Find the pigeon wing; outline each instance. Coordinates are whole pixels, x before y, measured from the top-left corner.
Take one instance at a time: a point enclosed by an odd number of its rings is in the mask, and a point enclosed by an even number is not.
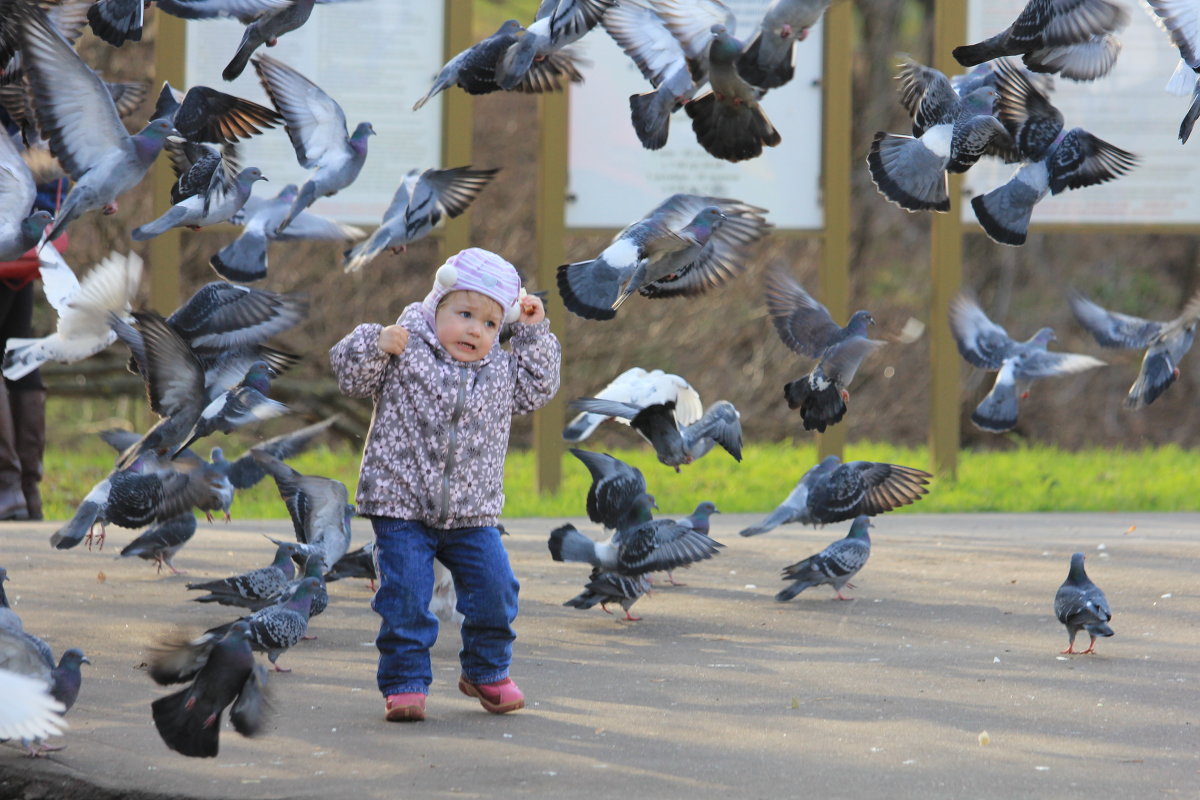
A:
[[[1075,291],[1069,298],[1070,306],[1076,318],[1101,346],[1112,348],[1145,348],[1163,331],[1164,323],[1149,320],[1106,310]]]
[[[314,83],[284,63],[265,55],[256,55],[253,61],[261,82],[272,102],[283,117],[287,131],[300,164],[306,168],[315,168],[325,155],[345,151],[348,135],[345,115],[340,105]]]
[[[834,322],[827,308],[817,301],[788,274],[780,270],[773,270],[767,277],[766,300],[768,311],[783,343],[793,351],[811,358],[820,358],[822,354],[841,332],[841,327]]]

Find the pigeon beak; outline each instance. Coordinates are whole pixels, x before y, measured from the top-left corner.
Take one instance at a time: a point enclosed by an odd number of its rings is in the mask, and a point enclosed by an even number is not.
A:
[[[176,132],[173,132],[167,135],[167,140],[174,144],[183,144],[187,142],[186,138],[183,137]]]
[[[81,658],[81,663],[92,664],[92,663],[88,657],[85,656]]]

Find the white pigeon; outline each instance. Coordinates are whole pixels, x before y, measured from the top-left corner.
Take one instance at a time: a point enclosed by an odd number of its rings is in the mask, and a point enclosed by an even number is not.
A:
[[[61,734],[68,725],[60,714],[65,710],[63,704],[52,697],[44,681],[0,668],[0,739],[32,739]]]
[[[699,420],[703,414],[703,406],[697,391],[682,377],[657,370],[649,372],[639,367],[633,367],[620,375],[594,396],[599,399],[615,401],[643,407],[675,401],[675,417],[680,426],[687,426]],[[623,424],[629,425],[628,419],[584,412],[577,415],[564,427],[563,439],[572,442],[580,442],[586,439],[607,419],[615,419]]]
[[[48,300],[59,316],[56,332],[39,339],[9,338],[3,361],[3,376],[16,381],[48,361],[71,363],[85,359],[103,350],[117,339],[110,325],[110,314],[128,317],[142,277],[143,261],[136,253],[122,254],[114,252],[98,264],[80,281],[53,246],[43,246],[39,252],[40,267],[44,290]]]

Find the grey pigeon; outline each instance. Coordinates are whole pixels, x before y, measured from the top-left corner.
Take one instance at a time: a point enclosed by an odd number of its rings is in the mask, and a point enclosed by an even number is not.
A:
[[[724,25],[713,25],[713,38],[709,50],[709,74],[710,90],[687,103],[684,108],[691,120],[698,143],[714,157],[734,162],[755,158],[761,155],[764,146],[776,147],[783,140],[759,104],[761,91],[744,80],[736,69],[743,45],[729,33]]]
[[[273,602],[278,605],[284,605],[291,599],[301,582],[309,577],[318,580],[318,586],[313,595],[309,615],[310,619],[322,613],[328,607],[329,597],[324,576],[326,569],[324,558],[320,553],[312,553],[306,557],[302,573],[287,583],[273,600],[260,601],[249,607],[255,610],[264,606],[269,602]]]
[[[564,606],[582,609],[589,609],[599,604],[605,613],[610,613],[606,606],[611,603],[619,604],[625,612],[624,621],[640,621],[641,617],[632,615],[630,609],[639,598],[651,590],[650,580],[645,575],[631,576],[622,575],[616,572],[594,568],[584,589],[579,595],[564,602]]]
[[[786,272],[775,270],[768,274],[766,304],[776,330],[784,344],[795,352],[818,361],[808,375],[784,385],[784,395],[791,409],[800,409],[805,430],[825,431],[827,427],[841,421],[847,410],[849,395],[848,388],[863,360],[886,342],[867,338],[867,328],[875,322],[870,313],[864,310],[855,311],[845,327],[836,325],[827,309],[810,295]]]
[[[589,519],[613,530],[622,530],[634,527],[643,519],[643,509],[639,507],[647,493],[646,481],[640,470],[608,454],[588,451],[572,447],[569,452],[581,461],[588,469],[592,480],[586,499],[586,507]]]
[[[361,238],[366,234],[363,230],[305,211],[294,217],[285,231],[278,231],[279,226],[288,214],[298,194],[298,186],[289,183],[275,198],[260,200],[252,196],[248,199],[242,211],[230,221],[242,223],[243,228],[239,237],[212,256],[209,263],[220,276],[231,281],[253,282],[266,278],[268,265],[267,254],[269,241],[293,241],[305,239],[350,240]]]
[[[233,81],[241,75],[254,52],[262,45],[274,45],[280,36],[298,29],[308,21],[315,4],[315,0],[293,0],[286,5],[276,9],[263,12],[246,25],[243,35],[236,52],[222,72],[222,77],[227,81]]]
[[[173,564],[173,559],[178,552],[195,534],[197,527],[196,516],[189,510],[149,528],[119,552],[121,557],[138,557],[156,564],[158,574],[165,565],[173,575],[181,574]]]
[[[87,10],[87,19],[96,35],[111,45],[119,47],[126,41],[140,41],[144,22],[144,8],[149,7],[153,0],[99,0]],[[220,17],[235,17],[247,24],[256,17],[266,12],[280,9],[290,5],[292,0],[159,0],[157,5],[160,10],[185,19],[212,19]]]
[[[295,576],[295,569],[291,558],[300,551],[296,543],[285,542],[278,544],[272,563],[266,566],[223,579],[187,584],[187,589],[204,591],[209,594],[192,598],[196,602],[240,606],[254,609],[274,601]]]
[[[597,258],[558,266],[557,282],[564,304],[570,311],[587,319],[602,320],[612,319],[621,303],[635,291],[651,298],[694,296],[719,286],[744,270],[749,247],[768,233],[771,227],[763,216],[766,210],[731,199],[677,193],[664,201],[643,218],[627,226]]]
[[[291,670],[278,667],[277,661],[281,654],[301,640],[307,632],[308,619],[313,599],[320,587],[320,580],[316,578],[304,578],[289,600],[281,605],[268,605],[248,616],[236,621],[208,630],[207,634],[222,635],[243,619],[249,626],[248,637],[254,650],[266,653],[275,671],[286,672]]]
[[[699,421],[686,426],[679,425],[674,414],[674,401],[641,407],[630,404],[594,398],[579,398],[568,404],[572,410],[623,418],[654,447],[659,461],[678,470],[682,464],[688,464],[705,455],[718,444],[737,460],[741,460],[742,436],[739,413],[730,401],[720,401],[709,407]]]
[[[0,628],[0,671],[9,671],[33,680],[52,697],[60,714],[65,714],[74,704],[79,694],[82,682],[80,667],[82,663],[91,663],[81,650],[74,648],[66,650],[57,664],[48,645],[39,638],[28,633]],[[41,739],[42,734],[35,732],[33,736],[23,737],[23,741],[28,745],[30,756],[37,757],[47,752],[64,748],[45,746]],[[64,723],[60,721],[52,727],[65,727]],[[36,705],[45,706],[45,701],[39,701]]]
[[[342,482],[324,477],[303,475],[270,453],[262,450],[251,449],[252,456],[263,469],[275,479],[279,492],[289,511],[297,538],[300,543],[319,550],[324,557],[326,564],[334,564],[348,551],[351,538],[350,521],[354,507],[347,502],[348,494],[346,487]]]
[[[239,490],[253,487],[266,476],[267,472],[253,456],[255,451],[269,454],[281,460],[289,458],[302,452],[321,434],[326,431],[338,421],[339,416],[335,415],[319,422],[296,430],[283,433],[262,442],[257,443],[252,450],[231,461],[225,459],[222,448],[213,448],[211,452],[211,462],[214,467],[228,478],[234,488]]]
[[[1129,23],[1128,13],[1120,4],[1111,0],[1030,0],[1015,21],[1006,29],[982,42],[956,47],[952,54],[959,64],[969,67],[1000,57],[1020,55],[1030,69],[1039,72],[1053,72],[1074,80],[1089,81],[1106,75],[1115,61],[1120,45],[1113,34]]]
[[[253,167],[243,169],[231,178],[219,156],[215,162],[196,162],[188,173],[179,180],[208,180],[203,188],[180,199],[161,216],[133,230],[130,236],[136,241],[144,241],[155,237],[174,227],[186,227],[193,230],[227,221],[239,211],[249,197],[254,182],[266,179],[259,168]]]
[[[702,501],[691,514],[676,521],[682,526],[690,528],[706,535],[710,533],[710,518],[713,513],[721,513],[711,501]],[[672,570],[667,570],[667,584],[674,586],[683,586],[687,585],[675,580]]]
[[[39,242],[43,230],[52,218],[47,211],[34,211],[33,204],[37,193],[33,176],[6,132],[0,131],[0,261],[10,261],[16,259]]]
[[[511,19],[504,22],[495,33],[455,55],[439,72],[428,92],[414,104],[413,111],[418,110],[441,91],[456,85],[471,95],[485,94],[501,90],[497,76],[498,63],[508,49],[517,41],[519,33],[524,30],[517,20]],[[575,83],[584,80],[570,52],[564,50],[550,54],[542,60],[534,62],[514,91],[529,93],[539,93],[561,90],[563,77]]]
[[[231,387],[208,404],[202,411],[188,439],[178,450],[184,449],[197,440],[218,431],[227,434],[247,424],[280,416],[289,410],[287,406],[268,397],[271,377],[277,373],[264,361],[256,361],[251,365],[240,382]]]
[[[520,85],[536,62],[540,62],[581,38],[598,24],[608,9],[618,5],[617,0],[541,0],[533,21],[516,41],[507,48],[496,67],[496,80],[502,89],[511,90]]]
[[[293,219],[317,200],[347,187],[358,177],[367,156],[368,136],[375,134],[370,122],[360,122],[352,134],[348,135],[344,112],[336,101],[300,73],[283,63],[267,56],[259,55],[253,61],[263,86],[274,105],[284,117],[285,126],[300,165],[311,171],[288,213],[276,228],[276,233],[286,230]]]
[[[49,361],[72,363],[85,359],[107,348],[117,337],[111,325],[112,314],[127,319],[140,286],[143,269],[142,259],[135,253],[121,254],[114,252],[93,267],[80,282],[54,246],[40,248],[38,255],[43,288],[50,305],[57,313],[56,330],[44,337],[29,339],[12,337],[7,340],[3,363],[4,378],[18,380]]]
[[[62,204],[52,226],[43,235],[43,242],[56,238],[69,223],[90,210],[101,208],[107,213],[115,213],[119,196],[139,183],[165,144],[172,127],[166,120],[153,120],[140,132],[132,136],[127,133],[104,82],[80,58],[72,47],[50,24],[43,13],[32,5],[22,5],[20,31],[27,76],[33,92],[39,128],[49,141],[51,151],[75,182]]]
[[[852,519],[861,515],[874,516],[917,501],[928,491],[925,487],[933,475],[920,469],[881,462],[855,461],[844,463],[832,454],[807,471],[783,503],[757,524],[741,531],[741,536],[752,536],[765,533],[780,525],[794,522],[815,526]]]
[[[1167,32],[1173,45],[1179,50],[1181,60],[1175,72],[1168,83],[1167,90],[1172,93],[1191,96],[1191,102],[1179,128],[1178,137],[1182,143],[1186,143],[1200,114],[1200,28],[1197,24],[1197,10],[1193,0],[1145,0],[1145,6],[1155,19],[1156,23]]]
[[[862,568],[869,558],[871,545],[868,529],[873,526],[868,516],[860,515],[854,519],[850,530],[846,537],[832,543],[820,552],[783,569],[782,579],[793,583],[776,594],[775,599],[782,602],[792,599],[807,588],[827,584],[834,588],[837,600],[850,600],[840,592],[844,586],[854,588],[850,581]]]
[[[682,425],[688,425],[698,420],[704,411],[699,395],[687,381],[678,375],[668,374],[660,370],[647,371],[639,367],[633,367],[620,374],[605,387],[594,395],[597,399],[617,401],[643,407],[672,400],[676,402],[675,411],[676,420]],[[586,439],[604,422],[610,419],[626,422],[623,418],[582,412],[568,422],[563,431],[563,439],[569,442],[580,442]]]
[[[23,624],[21,619],[11,607],[4,588],[3,584],[10,580],[6,568],[0,567],[0,630],[6,630],[18,633],[23,632]]]
[[[380,225],[367,240],[346,252],[343,267],[345,272],[356,272],[387,248],[398,254],[409,244],[426,236],[445,218],[456,218],[464,212],[499,170],[474,170],[468,166],[444,170],[428,169],[421,173],[415,169],[408,172],[394,196],[391,204],[384,214]]]
[[[1138,162],[1135,155],[1102,140],[1081,128],[1065,129],[1062,115],[1023,70],[1018,70],[1006,61],[998,61],[995,84],[1000,93],[997,115],[1009,131],[1025,164],[1004,184],[985,194],[974,197],[971,202],[977,218],[988,236],[999,243],[1016,246],[1025,243],[1034,206],[1048,195],[1107,182],[1127,173]]]
[[[747,43],[737,62],[738,71],[747,82],[762,89],[776,88],[789,82],[794,75],[794,51],[796,43],[806,40],[809,30],[818,22],[833,0],[774,0],[767,9],[757,31]]]
[[[1159,322],[1108,311],[1076,292],[1070,295],[1069,301],[1076,318],[1102,347],[1146,349],[1138,375],[1125,400],[1126,408],[1139,409],[1152,404],[1180,375],[1179,363],[1192,346],[1200,320],[1200,293],[1193,295],[1178,316],[1172,320]]]
[[[1084,568],[1085,554],[1075,552],[1071,558],[1068,576],[1056,593],[1054,607],[1056,617],[1067,629],[1070,644],[1063,654],[1075,654],[1073,647],[1076,636],[1080,630],[1086,630],[1090,637],[1089,647],[1080,654],[1094,654],[1096,639],[1100,636],[1110,637],[1115,633],[1108,624],[1112,616],[1108,602],[1103,592],[1088,577]]]
[[[232,144],[262,133],[264,129],[271,129],[283,122],[283,117],[274,109],[204,86],[193,86],[183,93],[164,81],[152,118],[163,118],[171,122],[180,137],[194,143]]]
[[[1052,329],[1044,327],[1024,343],[1013,340],[1004,329],[990,320],[974,300],[960,294],[950,305],[950,326],[960,353],[967,362],[977,367],[998,372],[993,388],[972,414],[972,422],[982,430],[999,433],[1011,430],[1018,421],[1018,399],[1027,397],[1030,384],[1036,379],[1075,373],[1102,366],[1105,362],[1087,355],[1047,351],[1047,345],[1056,338]]]
[[[885,198],[908,211],[936,210],[944,213],[950,206],[946,178],[948,172],[964,172],[984,154],[1011,148],[1007,131],[992,112],[999,93],[991,86],[983,85],[960,98],[945,74],[906,58],[901,66],[901,100],[914,119],[913,136],[878,131],[873,140],[867,162],[873,182]]]
[[[378,577],[375,566],[374,553],[374,542],[372,541],[355,550],[348,552],[341,558],[325,573],[324,578],[326,583],[349,578],[361,578],[369,580],[371,591],[375,590],[375,582]]]
[[[265,693],[267,680],[266,668],[255,663],[250,640],[250,626],[246,621],[235,622],[223,636],[208,634],[195,641],[167,643],[159,647],[152,660],[149,673],[160,685],[191,681],[186,689],[157,699],[151,703],[152,715],[159,735],[170,749],[189,757],[214,757],[218,754],[222,712],[231,705],[230,718],[236,732],[249,737],[262,732],[269,713],[269,704]]]

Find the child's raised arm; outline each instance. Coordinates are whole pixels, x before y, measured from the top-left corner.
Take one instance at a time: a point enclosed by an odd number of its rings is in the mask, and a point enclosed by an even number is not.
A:
[[[511,343],[517,370],[513,414],[529,413],[547,404],[558,390],[560,380],[561,346],[558,340],[549,330],[549,320],[542,319],[534,324],[517,324]]]
[[[349,334],[332,347],[329,352],[330,362],[339,387],[344,394],[351,397],[365,397],[375,395],[382,386],[385,370],[393,354],[403,353],[407,340],[407,331],[394,325],[386,327],[376,323],[366,323],[358,326]],[[403,335],[397,335],[392,329],[399,329]]]

